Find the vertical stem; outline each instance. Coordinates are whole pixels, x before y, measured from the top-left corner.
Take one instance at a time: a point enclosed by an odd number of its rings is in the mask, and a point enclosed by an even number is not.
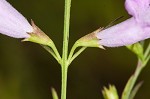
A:
[[[70,19],[70,12],[71,4],[71,0],[65,0],[65,6],[64,21],[64,32],[63,45],[62,60],[61,66],[62,74],[62,79],[61,94],[61,99],[66,99],[67,85],[67,77],[68,65],[67,61],[68,53],[68,49],[69,37],[69,33]]]
[[[66,99],[67,89],[67,72],[68,70],[67,66],[63,68],[62,66],[62,80],[61,93],[61,99]],[[64,66],[65,66],[65,65],[64,64]]]

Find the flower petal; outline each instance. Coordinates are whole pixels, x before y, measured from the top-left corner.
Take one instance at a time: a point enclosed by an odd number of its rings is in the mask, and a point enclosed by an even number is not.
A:
[[[150,25],[150,0],[126,0],[125,3],[125,7],[129,14],[133,16],[136,20],[138,22],[141,24],[143,24],[145,26]]]
[[[143,12],[144,11],[148,8],[149,8],[150,0],[126,0],[125,3],[125,7],[129,14],[134,16],[138,16],[138,14]]]
[[[104,46],[111,47],[115,47],[127,45],[132,44],[145,39],[149,38],[150,34],[150,32],[147,33],[148,30],[149,32],[149,28],[146,28],[146,29],[142,27],[138,24],[137,23],[134,18],[131,18],[121,23],[111,27],[100,32],[96,35],[99,40],[100,38],[99,44]]]
[[[32,32],[33,31],[32,27],[28,22],[25,17],[24,17],[14,8],[5,0],[0,0],[0,31],[2,34],[17,38],[26,38],[30,36],[26,33],[28,32]]]

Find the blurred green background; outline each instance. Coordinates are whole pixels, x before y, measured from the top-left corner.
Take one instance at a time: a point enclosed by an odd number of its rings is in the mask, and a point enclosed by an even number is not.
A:
[[[32,43],[28,42],[20,42],[22,41],[17,39],[11,38],[0,34],[0,99],[52,99],[51,94],[51,87],[55,87],[60,97],[60,88],[61,76],[60,67],[54,59],[42,48],[37,44]],[[120,47],[118,48],[107,48],[107,50],[103,50],[96,48],[89,48],[76,59],[71,65],[69,69],[68,76],[68,86],[67,99],[103,99],[102,96],[101,91],[104,85],[108,87],[108,84],[115,84],[120,95],[128,79],[134,71],[136,66],[137,59],[134,54],[124,47]],[[85,35],[95,30],[101,26],[106,26],[112,21],[118,17],[125,16],[125,17],[119,21],[123,21],[129,17],[127,13],[124,8],[124,0],[72,0],[71,18],[70,37],[70,43],[69,47],[71,47],[76,40]],[[58,48],[61,54],[63,32],[63,22],[64,0],[8,0],[15,8],[25,16],[28,20],[33,19],[38,26],[48,35],[52,38]],[[140,76],[138,81],[144,80],[144,84],[141,88],[136,97],[136,99],[149,99],[150,95],[150,65],[149,63]]]

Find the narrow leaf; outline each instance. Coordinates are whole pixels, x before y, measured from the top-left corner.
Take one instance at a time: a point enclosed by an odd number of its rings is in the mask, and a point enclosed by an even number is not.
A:
[[[53,99],[59,99],[56,91],[54,88],[51,88],[52,94]]]
[[[129,99],[134,99],[135,96],[138,91],[142,85],[143,84],[143,80],[142,82],[138,83],[133,90],[130,95]]]
[[[129,99],[130,94],[129,90],[133,90],[131,88],[133,80],[134,80],[134,76],[131,76],[127,83],[125,88],[122,94],[122,98],[120,99]]]

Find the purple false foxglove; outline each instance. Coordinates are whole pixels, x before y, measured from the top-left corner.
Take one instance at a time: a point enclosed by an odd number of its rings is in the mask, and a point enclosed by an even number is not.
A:
[[[41,30],[35,25],[33,21],[31,21],[32,27],[29,23],[23,15],[22,15],[14,8],[5,0],[0,0],[0,33],[11,37],[18,38],[24,38],[23,42],[24,41],[30,41],[35,43],[39,43],[39,44],[51,46],[52,42],[53,43],[51,39]]]
[[[150,38],[150,0],[126,0],[125,3],[125,7],[128,12],[132,17],[128,19],[123,22],[109,28],[103,30],[97,33],[96,34],[97,39],[99,39],[99,45],[110,47],[115,47],[128,45],[133,44],[137,42],[145,39]]]

